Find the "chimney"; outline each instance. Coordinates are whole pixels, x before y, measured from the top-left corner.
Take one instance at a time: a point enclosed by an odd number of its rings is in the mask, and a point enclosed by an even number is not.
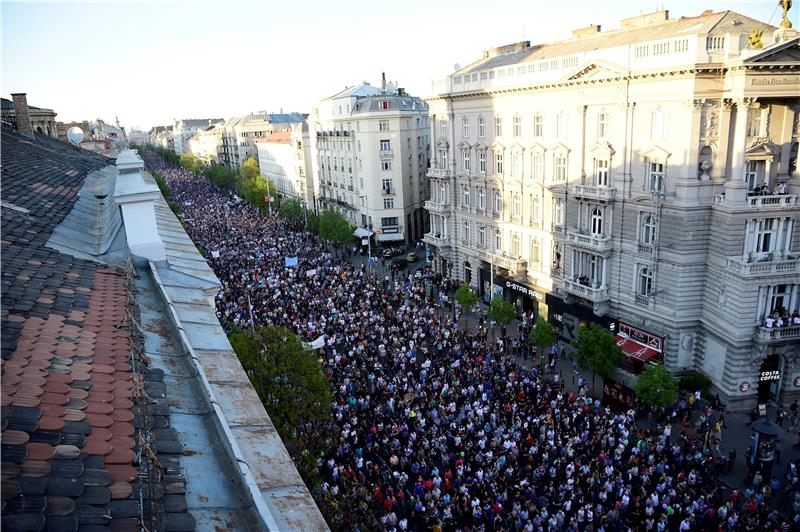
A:
[[[382,72],[382,84],[381,86],[383,90],[386,90],[386,79],[385,72]]]
[[[19,133],[30,138],[34,138],[31,120],[27,102],[26,93],[12,93],[12,97],[15,109],[15,120],[17,125],[17,129]]]
[[[136,261],[143,260],[156,262],[165,260],[166,256],[163,242],[158,231],[155,210],[155,202],[161,194],[158,187],[154,184],[146,183],[141,175],[145,164],[134,150],[123,150],[116,159],[116,165],[119,172],[116,182],[115,193],[115,202],[120,208],[122,214],[128,246]]]

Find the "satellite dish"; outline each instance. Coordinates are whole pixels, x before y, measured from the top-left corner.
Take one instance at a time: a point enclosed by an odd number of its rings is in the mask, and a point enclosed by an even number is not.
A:
[[[454,71],[457,71],[461,69],[461,67],[459,63],[456,63],[453,65]]]
[[[67,131],[67,138],[70,143],[75,145],[79,145],[84,138],[84,132],[80,127],[74,126]]]

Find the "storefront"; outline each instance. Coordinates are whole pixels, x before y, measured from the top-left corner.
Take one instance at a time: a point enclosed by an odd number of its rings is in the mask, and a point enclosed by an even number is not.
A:
[[[631,388],[607,378],[604,379],[602,403],[617,412],[624,412],[634,407],[635,393]]]
[[[655,334],[620,321],[615,338],[626,358],[620,365],[621,368],[635,375],[641,374],[649,363],[658,363],[663,361],[664,357],[665,338]]]
[[[580,325],[588,326],[589,323],[595,323],[608,330],[614,335],[617,331],[617,320],[608,316],[598,316],[594,314],[591,308],[568,303],[559,297],[548,293],[545,299],[548,311],[548,321],[553,327],[560,340],[567,342],[571,342],[576,339]]]
[[[543,311],[546,294],[543,292],[529,286],[495,273],[494,278],[494,290],[490,289],[491,278],[489,270],[481,268],[480,273],[480,296],[484,302],[489,302],[491,298],[491,294],[502,297],[513,304],[516,308],[519,315],[532,311],[538,316]]]
[[[774,353],[764,359],[759,370],[759,379],[757,392],[758,402],[763,403],[776,400],[778,396],[779,387],[781,379],[781,364],[780,355]]]

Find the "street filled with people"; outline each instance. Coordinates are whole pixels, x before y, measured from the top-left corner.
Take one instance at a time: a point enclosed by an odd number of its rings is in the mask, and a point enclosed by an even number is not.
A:
[[[323,494],[359,502],[382,530],[485,530],[490,531],[631,530],[791,530],[798,527],[800,469],[793,463],[786,478],[755,473],[746,486],[731,491],[718,478],[733,464],[729,456],[714,450],[692,425],[703,418],[713,428],[720,415],[699,405],[681,408],[677,420],[688,417],[688,430],[674,430],[671,415],[642,424],[636,411],[614,412],[590,396],[586,384],[571,393],[553,371],[552,359],[521,361],[507,346],[530,353],[526,322],[505,341],[490,341],[487,326],[466,328],[441,308],[441,294],[452,294],[452,282],[439,275],[416,276],[407,268],[375,275],[367,266],[348,260],[345,253],[310,234],[292,229],[276,215],[268,216],[201,177],[147,154],[147,164],[163,175],[182,209],[186,229],[193,241],[204,248],[207,260],[223,286],[217,298],[217,315],[226,330],[272,325],[286,326],[308,342],[316,342],[334,394],[330,420],[297,427],[306,440],[335,431],[326,449],[317,457]],[[355,516],[343,516],[342,527],[358,528]]]

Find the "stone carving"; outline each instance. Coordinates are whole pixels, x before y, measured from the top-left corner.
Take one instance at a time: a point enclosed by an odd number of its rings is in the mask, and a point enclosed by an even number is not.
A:
[[[719,124],[720,102],[716,101],[706,101],[703,107],[701,118],[701,138],[705,139],[712,138],[717,138],[719,134]]]
[[[762,49],[763,47],[762,36],[763,30],[757,29],[753,29],[748,37],[748,47],[755,49]]]
[[[711,171],[713,167],[713,151],[711,147],[707,145],[704,145],[699,152],[698,172],[698,179],[702,181],[707,181],[711,180]]]

